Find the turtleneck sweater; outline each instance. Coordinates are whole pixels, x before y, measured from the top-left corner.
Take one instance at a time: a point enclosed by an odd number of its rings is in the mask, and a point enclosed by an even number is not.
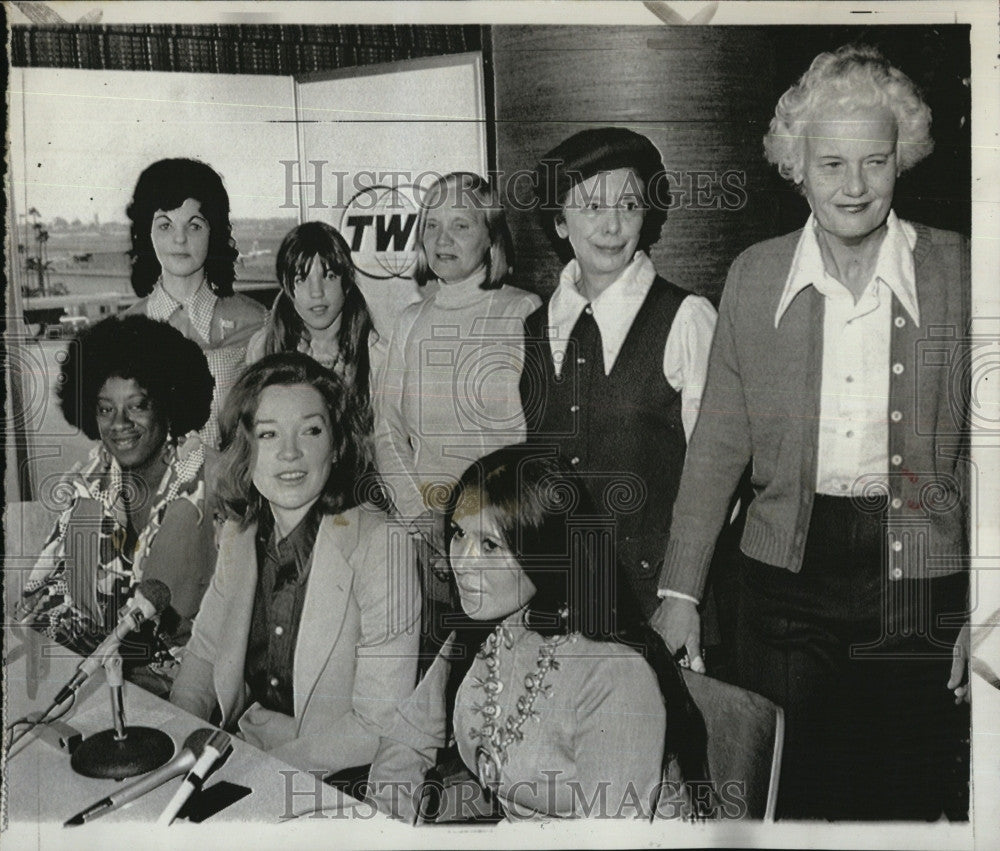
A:
[[[510,285],[491,290],[481,288],[486,272],[482,268],[464,280],[442,284],[431,294],[403,311],[392,334],[381,392],[376,397],[376,456],[378,468],[402,517],[411,521],[426,511],[428,499],[437,501],[472,462],[501,447],[524,440],[524,419],[520,403],[519,382],[523,359],[523,320],[541,304],[539,297]]]

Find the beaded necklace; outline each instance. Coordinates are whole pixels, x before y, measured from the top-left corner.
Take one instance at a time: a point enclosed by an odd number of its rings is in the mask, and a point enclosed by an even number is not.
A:
[[[513,649],[514,637],[506,623],[501,623],[487,639],[477,656],[486,662],[487,678],[472,677],[472,687],[484,689],[485,703],[473,705],[473,709],[483,716],[484,722],[481,729],[470,728],[471,739],[479,742],[476,751],[478,777],[482,786],[496,793],[500,785],[500,768],[508,762],[508,747],[524,739],[523,724],[529,717],[539,722],[539,714],[533,707],[539,693],[548,699],[551,692],[551,684],[545,685],[544,681],[549,670],[559,670],[559,662],[554,658],[557,647],[571,639],[570,634],[545,637],[539,648],[535,672],[527,674],[524,679],[525,693],[516,700],[517,715],[510,714],[502,725],[498,722],[502,711],[495,698],[505,689],[500,677],[500,660],[498,654],[501,644],[508,650]]]

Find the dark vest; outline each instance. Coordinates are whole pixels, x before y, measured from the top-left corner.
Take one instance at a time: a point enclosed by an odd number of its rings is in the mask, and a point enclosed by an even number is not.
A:
[[[526,319],[525,361],[520,387],[529,443],[555,446],[579,472],[600,513],[617,520],[617,557],[620,569],[627,578],[646,616],[657,606],[657,582],[686,448],[679,392],[668,383],[663,374],[663,353],[674,318],[687,292],[657,276],[635,318],[609,375],[605,375],[601,343],[596,334],[570,338],[559,377],[555,373],[547,328],[548,306],[544,305]]]

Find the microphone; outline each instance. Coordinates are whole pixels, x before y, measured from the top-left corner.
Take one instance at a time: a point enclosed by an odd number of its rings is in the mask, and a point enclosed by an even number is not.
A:
[[[60,691],[54,700],[53,707],[59,705],[75,693],[90,676],[103,666],[107,659],[117,652],[123,640],[133,631],[139,628],[144,622],[165,610],[170,603],[170,590],[162,581],[154,579],[145,579],[139,583],[133,596],[124,609],[115,628],[87,658],[82,661],[73,677]]]
[[[193,792],[201,788],[205,778],[218,760],[231,749],[231,736],[221,731],[214,731],[213,735],[206,744],[202,753],[161,815],[157,823],[161,825],[170,825]]]
[[[122,807],[167,782],[193,768],[204,753],[207,744],[218,731],[210,728],[202,728],[191,733],[185,741],[182,749],[171,761],[127,787],[97,802],[66,821],[63,826],[78,826]]]

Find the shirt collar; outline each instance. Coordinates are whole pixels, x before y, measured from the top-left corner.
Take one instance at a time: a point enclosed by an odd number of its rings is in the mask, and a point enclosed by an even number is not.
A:
[[[211,325],[218,298],[204,280],[195,292],[185,304],[192,327],[207,344],[211,341]],[[148,317],[160,321],[167,321],[183,305],[166,291],[160,278],[156,283],[147,301],[146,312]]]
[[[920,323],[913,256],[913,249],[916,243],[916,232],[912,225],[899,219],[892,209],[887,219],[887,233],[880,247],[873,277],[885,283],[896,297],[918,327]],[[810,215],[798,242],[775,315],[774,324],[778,328],[781,319],[796,296],[807,287],[821,285],[826,273],[816,232],[818,225],[814,216]]]
[[[270,511],[264,512],[265,516],[261,518],[258,535],[265,538],[267,557],[273,560],[279,571],[294,565],[296,569],[295,581],[302,582],[308,576],[312,560],[312,556],[322,516],[318,500],[298,524],[284,539],[278,540],[279,533]]]
[[[656,274],[653,263],[645,252],[637,251],[633,259],[614,282],[605,289],[592,303],[600,325],[601,314],[605,312],[619,314],[617,308],[624,301],[643,301],[648,293]],[[589,302],[579,289],[581,275],[578,261],[574,258],[562,270],[558,286],[550,301],[549,320],[551,325],[571,327]]]

